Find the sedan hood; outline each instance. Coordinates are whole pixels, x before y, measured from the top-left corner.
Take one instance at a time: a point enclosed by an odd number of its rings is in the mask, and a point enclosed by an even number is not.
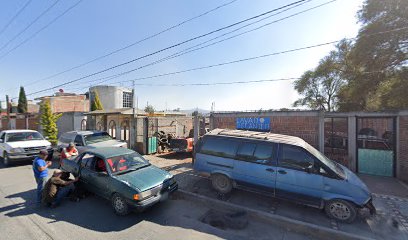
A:
[[[136,188],[142,192],[163,183],[166,179],[170,178],[171,174],[157,167],[150,165],[150,166],[139,169],[138,170],[114,176],[119,180],[124,182]]]
[[[11,142],[7,142],[8,145],[13,148],[20,148],[37,147],[43,147],[50,146],[51,144],[49,141],[45,140],[32,140],[30,141],[25,141]]]
[[[87,145],[88,146],[97,148],[104,147],[126,147],[127,145],[127,143],[126,142],[122,142],[117,140],[107,140],[109,141],[105,141],[91,144]]]

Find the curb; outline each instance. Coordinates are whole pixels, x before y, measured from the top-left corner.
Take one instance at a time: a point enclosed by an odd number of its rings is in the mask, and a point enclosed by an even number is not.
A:
[[[223,210],[227,209],[232,210],[243,210],[247,212],[249,216],[265,221],[274,225],[282,227],[297,233],[308,235],[319,239],[344,240],[344,239],[351,240],[367,240],[372,238],[369,238],[324,227],[309,223],[291,219],[290,218],[277,215],[241,206],[231,203],[222,201],[197,194],[189,192],[180,189],[173,194],[183,199],[192,200],[197,203],[198,202],[211,208]]]

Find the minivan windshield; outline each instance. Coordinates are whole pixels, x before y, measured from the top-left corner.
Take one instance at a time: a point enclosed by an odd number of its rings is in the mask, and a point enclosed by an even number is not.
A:
[[[332,170],[341,177],[344,178],[346,178],[344,170],[340,167],[340,165],[334,162],[328,158],[323,154],[319,151],[315,149],[315,148],[308,144],[305,145],[307,146],[305,146],[308,151],[316,157],[324,164],[329,168]]]
[[[40,133],[36,132],[15,132],[13,133],[7,133],[6,136],[5,142],[14,142],[25,141],[40,140],[44,140],[43,136]]]
[[[84,135],[84,137],[86,145],[92,144],[100,142],[112,140],[113,138],[106,132],[97,132],[99,133],[95,133],[88,135]]]

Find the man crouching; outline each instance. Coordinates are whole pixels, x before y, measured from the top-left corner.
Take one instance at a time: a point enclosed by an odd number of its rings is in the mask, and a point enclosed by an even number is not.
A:
[[[68,196],[68,195],[74,191],[75,187],[73,183],[78,181],[78,177],[73,180],[69,180],[67,181],[62,179],[63,172],[61,170],[58,169],[54,170],[53,175],[47,182],[43,190],[42,195],[42,204],[54,208],[60,204],[63,198]]]

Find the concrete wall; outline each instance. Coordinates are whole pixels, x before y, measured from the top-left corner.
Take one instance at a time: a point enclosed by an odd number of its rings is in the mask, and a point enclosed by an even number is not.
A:
[[[87,120],[87,117],[83,114],[85,113],[75,112],[67,112],[62,114],[61,118],[57,121],[58,133],[58,137],[63,133],[70,131],[80,131],[81,129],[81,124],[83,119]]]
[[[398,178],[406,182],[408,182],[408,115],[404,116],[400,116],[398,122],[399,122],[398,126],[398,130],[399,134],[398,135],[397,140],[399,143],[397,148],[398,152],[397,157],[397,174]]]
[[[243,117],[257,117],[270,118],[270,124],[271,132],[273,133],[289,135],[300,137],[316,148],[320,149],[319,136],[319,125],[320,123],[319,112],[315,111],[296,111],[292,112],[257,112],[213,113],[210,118],[210,125],[212,129],[219,128],[236,129],[236,119]]]
[[[132,92],[132,90],[128,88],[123,87],[111,86],[97,86],[89,88],[91,92],[96,91],[97,91],[100,100],[105,110],[110,109],[124,108],[123,107],[123,92]],[[91,100],[94,97],[91,93]]]

